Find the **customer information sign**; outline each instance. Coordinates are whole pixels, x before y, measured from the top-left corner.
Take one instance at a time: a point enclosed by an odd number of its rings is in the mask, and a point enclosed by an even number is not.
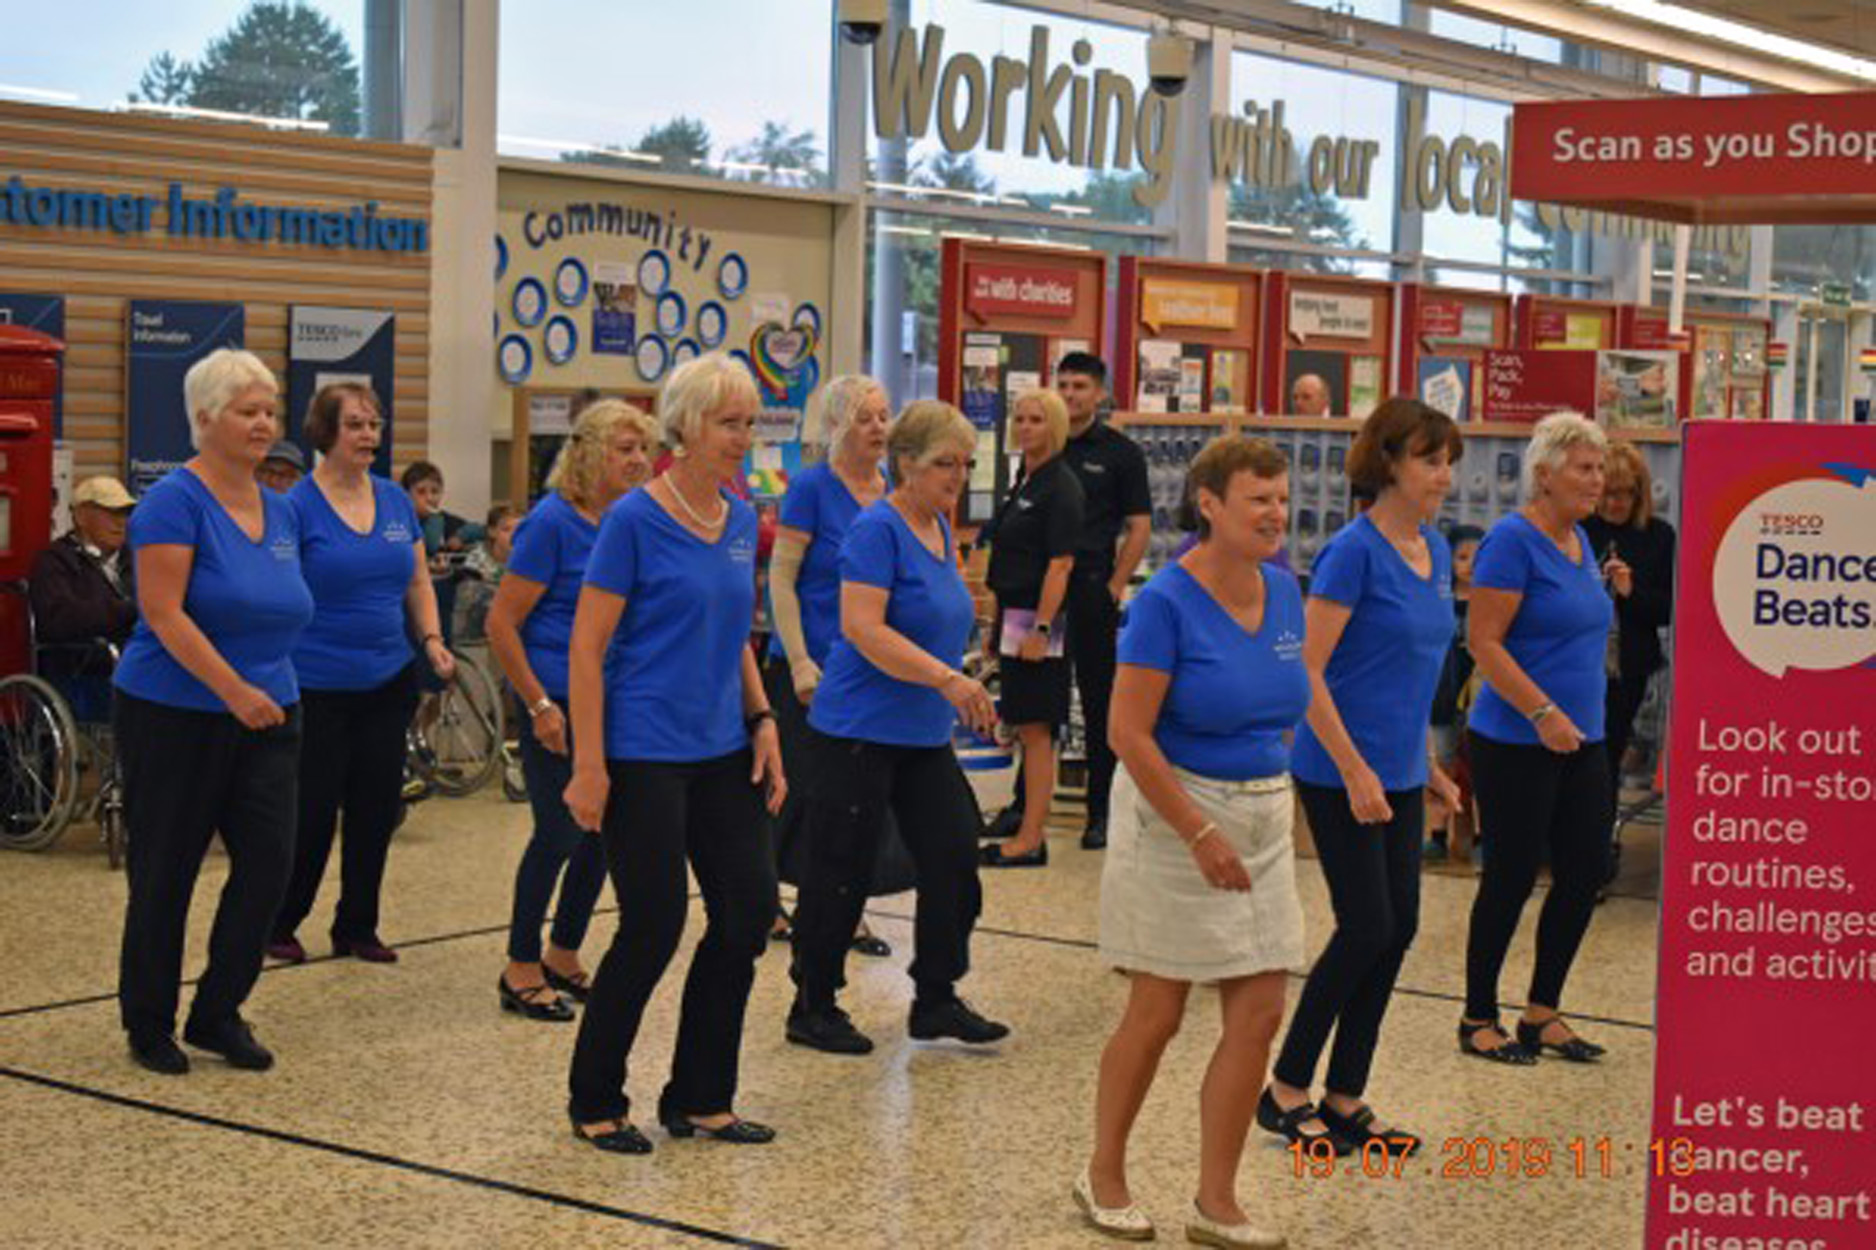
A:
[[[1876,1018],[1876,527],[1876,431],[1858,427],[1693,421],[1684,427],[1684,473],[1662,902],[1653,1139],[1646,1245],[1664,1250],[1848,1250],[1876,1245],[1875,1067],[1870,1050]]]

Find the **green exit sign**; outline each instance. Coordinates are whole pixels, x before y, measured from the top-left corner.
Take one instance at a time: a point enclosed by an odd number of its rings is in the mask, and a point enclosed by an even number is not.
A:
[[[1827,282],[1819,285],[1819,298],[1824,305],[1847,307],[1852,303],[1852,291],[1850,285],[1846,283]]]

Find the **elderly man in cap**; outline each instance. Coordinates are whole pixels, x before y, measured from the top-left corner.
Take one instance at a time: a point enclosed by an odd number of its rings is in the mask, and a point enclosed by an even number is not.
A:
[[[121,647],[137,621],[133,562],[123,553],[128,520],[135,501],[120,481],[110,476],[95,476],[81,481],[71,495],[72,528],[37,555],[29,573],[29,590],[38,644],[57,644],[45,657],[44,670],[60,682],[80,719],[99,719],[108,713],[108,689],[86,693],[89,678],[108,678],[112,665],[105,649],[88,645],[101,640]]]
[[[280,440],[273,444],[255,472],[256,481],[265,488],[284,494],[300,481],[306,474],[306,460],[301,448],[291,440]]]

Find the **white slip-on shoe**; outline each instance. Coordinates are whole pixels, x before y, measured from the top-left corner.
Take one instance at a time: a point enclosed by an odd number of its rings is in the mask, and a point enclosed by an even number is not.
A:
[[[1191,1206],[1186,1227],[1187,1242],[1217,1247],[1223,1250],[1282,1250],[1287,1244],[1286,1238],[1280,1234],[1261,1229],[1249,1223],[1225,1224],[1207,1217],[1195,1201]]]
[[[1087,1221],[1096,1229],[1106,1236],[1129,1241],[1148,1241],[1156,1238],[1156,1229],[1150,1218],[1135,1204],[1110,1208],[1098,1206],[1094,1198],[1089,1174],[1085,1171],[1073,1182],[1073,1196]]]

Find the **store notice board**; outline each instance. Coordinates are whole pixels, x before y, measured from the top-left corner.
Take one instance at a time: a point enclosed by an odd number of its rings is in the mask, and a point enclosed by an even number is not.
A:
[[[1413,395],[1462,422],[1479,420],[1483,401],[1485,356],[1488,351],[1506,349],[1512,344],[1512,297],[1507,294],[1407,283],[1400,287],[1400,318],[1402,329],[1396,392]]]
[[[1144,413],[1235,415],[1257,410],[1264,272],[1237,266],[1124,257],[1120,260],[1112,390],[1117,405]]]
[[[1618,319],[1618,343],[1624,348],[1681,351],[1679,410],[1688,419],[1765,419],[1770,403],[1770,373],[1766,350],[1772,334],[1771,319],[1741,314],[1704,311],[1687,313],[1680,338],[1670,334],[1668,311],[1655,307],[1623,306]]]
[[[1004,446],[1004,426],[1010,398],[1027,389],[1048,385],[1058,359],[1074,350],[1103,354],[1106,307],[1106,258],[1101,253],[954,238],[944,241],[941,270],[939,397],[959,407],[979,431],[976,463],[958,521],[976,525],[988,520],[1011,479]]]
[[[1518,297],[1514,306],[1514,347],[1524,349],[1557,350],[1603,350],[1617,346],[1618,306],[1613,302],[1584,300],[1542,295],[1524,295]]]
[[[1267,276],[1263,368],[1263,411],[1274,414],[1365,418],[1386,396],[1395,371],[1391,368],[1395,285],[1354,278],[1272,272]],[[1292,399],[1302,381],[1304,397],[1326,394],[1326,408],[1300,412]]]

